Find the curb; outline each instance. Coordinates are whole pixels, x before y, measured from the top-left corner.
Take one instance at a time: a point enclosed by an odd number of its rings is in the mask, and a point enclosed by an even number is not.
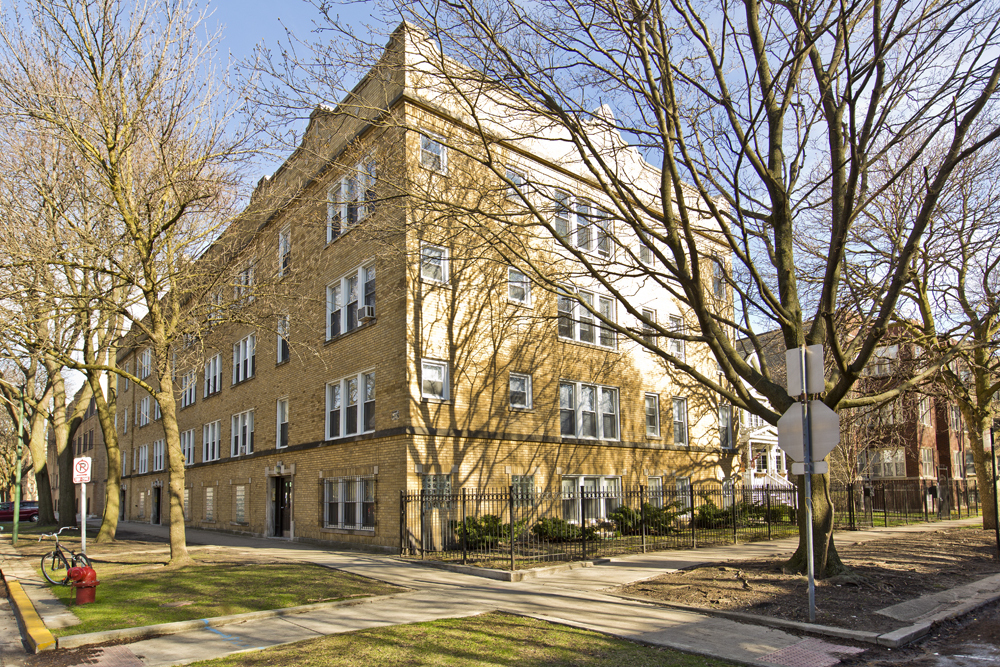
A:
[[[574,561],[548,567],[514,571],[494,569],[433,560],[410,560],[396,557],[396,560],[405,564],[426,567],[494,580],[509,582],[518,582],[560,572],[592,567],[611,562],[611,558],[602,558],[584,561]]]
[[[60,649],[76,648],[117,641],[130,642],[156,636],[172,635],[206,628],[210,628],[275,617],[291,616],[334,607],[362,605],[396,598],[410,593],[402,593],[395,595],[378,596],[359,599],[352,599],[306,605],[273,610],[265,610],[247,613],[146,626],[64,636],[54,640]]]
[[[57,640],[45,626],[19,581],[6,582],[9,597],[13,603],[15,614],[24,626],[27,636],[27,642],[32,653],[53,650],[57,648]]]

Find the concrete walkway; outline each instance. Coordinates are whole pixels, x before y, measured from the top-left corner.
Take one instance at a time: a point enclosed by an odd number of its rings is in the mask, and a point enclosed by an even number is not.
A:
[[[549,620],[643,642],[753,665],[795,664],[804,667],[835,664],[838,655],[856,653],[859,649],[801,637],[783,630],[619,598],[603,592],[609,589],[701,563],[780,555],[795,550],[797,538],[689,550],[667,551],[613,559],[599,566],[560,571],[519,582],[503,582],[416,564],[392,557],[353,552],[334,552],[298,543],[234,536],[188,529],[188,544],[220,545],[284,559],[314,563],[407,587],[411,592],[374,602],[324,608],[296,615],[253,620],[214,628],[207,626],[172,635],[141,640],[90,658],[88,664],[152,666],[182,664],[324,635],[382,626],[468,616],[498,610]],[[899,534],[975,524],[977,519],[836,534],[838,545],[888,538]],[[166,537],[166,527],[125,522],[120,529],[135,534]],[[29,569],[7,557],[0,561],[4,574],[28,576]],[[49,607],[41,590],[28,586],[29,595],[39,595],[36,606]]]

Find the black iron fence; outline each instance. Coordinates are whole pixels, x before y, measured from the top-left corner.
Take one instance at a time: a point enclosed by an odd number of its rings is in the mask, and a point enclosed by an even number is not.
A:
[[[553,562],[582,560],[660,550],[774,539],[797,534],[798,497],[795,488],[726,486],[716,484],[651,490],[647,487],[593,489],[587,488],[558,492],[531,492],[513,487],[496,489],[466,489],[450,494],[402,491],[401,495],[400,550],[406,556],[514,570]],[[853,529],[978,514],[979,504],[975,485],[961,481],[944,484],[925,483],[921,480],[900,480],[832,487],[837,528]]]

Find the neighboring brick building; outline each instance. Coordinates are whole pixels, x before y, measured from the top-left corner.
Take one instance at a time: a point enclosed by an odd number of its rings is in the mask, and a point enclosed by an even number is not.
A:
[[[228,316],[175,351],[180,434],[187,457],[185,515],[191,527],[383,549],[400,545],[400,491],[517,486],[544,489],[685,486],[693,480],[722,479],[732,453],[726,404],[671,372],[636,341],[599,327],[580,301],[619,323],[634,321],[594,283],[576,275],[549,238],[517,236],[526,229],[497,226],[491,243],[440,213],[397,196],[405,186],[435,188],[456,199],[474,195],[470,218],[480,206],[498,206],[516,216],[531,183],[552,193],[554,227],[597,263],[625,262],[637,240],[618,235],[600,212],[602,196],[579,165],[559,163],[556,141],[498,148],[525,194],[512,195],[452,149],[469,130],[416,80],[410,68],[420,41],[400,29],[386,51],[385,63],[406,62],[406,67],[372,71],[341,107],[314,111],[300,149],[270,178],[263,180],[236,229],[254,230],[252,239],[234,262],[233,294],[251,316],[242,324]],[[123,515],[127,521],[166,521],[165,438],[154,399],[129,382],[118,382],[117,421],[123,456]],[[693,317],[664,290],[643,281],[633,267],[621,274],[645,312],[676,329],[693,325]],[[122,346],[117,363],[140,378],[155,376],[150,350],[131,338]],[[527,281],[526,261],[548,262],[565,276],[566,293],[557,295]],[[672,341],[673,350],[709,374],[716,368],[705,346]],[[707,229],[704,237],[707,277],[724,256]],[[646,178],[653,169],[630,149],[621,160]],[[731,296],[719,280],[719,308],[731,308]]]

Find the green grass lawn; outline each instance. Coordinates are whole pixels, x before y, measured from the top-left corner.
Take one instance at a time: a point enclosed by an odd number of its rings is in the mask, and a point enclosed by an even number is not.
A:
[[[157,545],[146,545],[146,551],[114,552],[102,555],[97,549],[90,552],[100,584],[96,592],[96,603],[76,606],[73,587],[53,586],[53,592],[83,621],[79,625],[56,630],[54,634],[61,636],[290,607],[320,602],[388,594],[402,591],[398,587],[323,567],[309,564],[280,562],[253,562],[227,550],[191,550],[198,565],[175,568],[164,566],[165,552]]]
[[[734,663],[643,645],[597,633],[500,613],[491,613],[475,617],[387,627],[334,635],[193,664],[203,667],[354,667],[361,665],[377,665],[381,667],[420,665],[474,667],[478,666],[555,667],[585,666],[618,667],[732,667]]]

